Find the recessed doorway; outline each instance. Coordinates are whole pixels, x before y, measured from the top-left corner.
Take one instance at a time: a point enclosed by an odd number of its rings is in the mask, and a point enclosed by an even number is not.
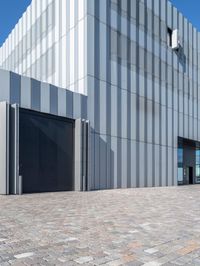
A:
[[[188,174],[189,180],[189,184],[194,184],[193,177],[193,167],[188,167]]]
[[[74,120],[47,114],[41,113],[20,108],[19,113],[19,173],[22,178],[23,193],[47,192],[66,191],[74,190]]]

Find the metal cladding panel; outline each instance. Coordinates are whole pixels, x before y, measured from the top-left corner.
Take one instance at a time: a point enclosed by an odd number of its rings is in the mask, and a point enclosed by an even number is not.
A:
[[[58,110],[58,115],[61,116],[66,116],[66,91],[61,89],[58,89],[58,93],[57,91],[58,97],[58,102],[61,103],[57,106]]]
[[[25,108],[31,108],[31,79],[26,77],[21,77],[21,106]],[[45,89],[42,89],[41,100],[41,101],[42,102],[43,97],[45,99],[48,99],[47,95],[43,96],[45,93]],[[42,109],[41,107],[42,111],[43,111],[43,102],[42,104],[41,102]],[[48,109],[45,109],[45,107],[44,107],[44,111],[47,111],[48,113]],[[44,85],[43,83],[42,87]]]
[[[100,182],[99,187],[101,189],[107,189],[107,160],[107,143],[106,136],[104,135],[99,135],[99,162],[100,166],[99,173],[99,178]]]
[[[16,74],[11,72],[10,75],[10,103],[12,104],[16,103],[20,103],[21,99],[21,78],[20,76]]]
[[[50,85],[45,83],[42,83],[41,86],[41,111],[43,112],[50,113]]]
[[[194,119],[198,114],[198,94],[194,88],[200,87],[198,72],[200,66],[196,63],[200,51],[197,40],[197,33],[169,1],[163,1],[162,6],[159,1],[121,1],[109,0],[106,9],[107,19],[102,12],[105,3],[98,1],[94,1],[93,12],[89,16],[90,39],[87,50],[91,50],[91,56],[88,52],[89,71],[88,86],[92,92],[88,96],[89,107],[87,116],[92,118],[92,131],[111,136],[111,152],[115,157],[106,163],[107,172],[111,171],[111,182],[118,187],[175,185],[176,166],[172,161],[177,150],[177,136],[188,137],[198,140],[199,117]],[[173,51],[167,44],[167,27],[177,29],[180,34],[181,42],[183,46],[183,54],[181,55]],[[111,86],[110,100],[107,99],[108,95],[100,84],[107,82],[106,90]],[[110,115],[111,122],[110,133],[104,123]],[[130,171],[130,182],[124,180],[124,172],[128,178],[129,164],[131,164]],[[110,29],[109,34],[105,34],[105,23]],[[111,75],[105,76],[104,69],[110,70]],[[99,141],[98,151],[94,150],[95,156],[102,148]],[[101,49],[100,43],[103,37],[105,41]],[[125,146],[131,141],[130,150]],[[187,52],[191,49],[193,57]],[[101,186],[101,177],[99,181],[98,186]],[[197,59],[193,60],[196,53]]]
[[[34,0],[24,13],[0,49],[0,67],[13,72],[61,87],[87,95],[87,90],[85,86],[78,87],[77,83],[85,77],[86,72],[85,55],[87,55],[87,43],[86,39],[87,33],[87,19],[86,12],[87,0],[76,1],[72,0],[50,0],[46,1]]]
[[[94,168],[94,189],[100,189],[100,136],[97,134],[93,135],[95,136],[95,141],[94,145],[95,153],[94,159],[95,157]]]
[[[0,153],[0,194],[5,194],[3,195],[9,194],[9,105],[5,102],[1,102],[0,105],[0,122],[1,120],[0,127],[0,148],[1,146]]]
[[[41,92],[40,87],[41,83],[39,81],[32,79],[31,80],[31,109],[38,111],[42,110],[41,109],[41,94],[40,94]]]
[[[53,114],[57,115],[58,113],[58,88],[54,86],[50,85],[50,112]]]
[[[10,72],[4,70],[0,70],[0,101],[8,101],[9,103],[10,99]]]
[[[19,175],[19,106],[16,104],[10,106],[10,121],[9,125],[10,127],[9,136],[10,146],[9,165],[9,193],[12,194],[20,194],[21,188],[20,180]]]

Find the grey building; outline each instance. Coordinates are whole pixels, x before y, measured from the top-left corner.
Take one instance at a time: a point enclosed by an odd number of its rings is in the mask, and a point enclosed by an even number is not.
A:
[[[29,78],[12,73],[8,62],[4,62],[6,70],[0,70],[0,104],[1,158],[0,162],[1,194],[68,190],[86,190],[120,188],[162,186],[171,186],[181,184],[192,184],[200,182],[200,110],[199,106],[200,94],[200,34],[184,16],[167,0],[84,0],[84,58],[82,57],[84,68],[84,88],[78,91],[79,78],[76,74],[76,63],[80,66],[77,45],[79,41],[75,26],[70,43],[74,44],[74,57],[70,59],[66,75],[73,72],[74,76],[73,81],[75,85],[62,88],[44,82],[35,80],[32,73]],[[80,5],[80,0],[75,0],[73,7],[74,12]],[[68,0],[67,4],[71,4],[73,0]],[[59,58],[63,60],[62,53]]]

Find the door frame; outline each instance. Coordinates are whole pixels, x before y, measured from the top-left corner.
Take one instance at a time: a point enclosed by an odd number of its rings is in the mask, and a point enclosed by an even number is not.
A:
[[[74,137],[73,146],[74,155],[73,153],[74,163],[73,171],[74,179],[74,191],[83,191],[90,190],[91,184],[90,159],[91,152],[90,141],[90,133],[91,135],[90,125],[89,121],[81,118],[75,119],[59,116],[54,114],[46,113],[26,108],[22,108],[17,104],[13,104],[15,105],[10,105],[11,112],[10,119],[10,153],[9,168],[10,170],[9,175],[9,179],[10,189],[8,194],[12,194],[19,195],[23,193],[22,179],[19,175],[19,109],[23,109],[28,112],[33,112],[38,113],[38,115],[42,114],[57,117],[55,118],[67,121],[74,121]]]

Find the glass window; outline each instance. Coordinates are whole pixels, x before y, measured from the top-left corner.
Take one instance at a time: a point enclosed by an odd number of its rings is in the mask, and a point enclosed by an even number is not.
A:
[[[183,181],[183,168],[182,167],[178,167],[178,182],[182,183]]]
[[[183,148],[178,148],[178,182],[179,184],[183,184]]]
[[[178,163],[181,164],[183,163],[183,148],[178,148]]]
[[[200,148],[196,149],[196,182],[198,182],[199,184],[200,180],[200,149],[198,149]]]

